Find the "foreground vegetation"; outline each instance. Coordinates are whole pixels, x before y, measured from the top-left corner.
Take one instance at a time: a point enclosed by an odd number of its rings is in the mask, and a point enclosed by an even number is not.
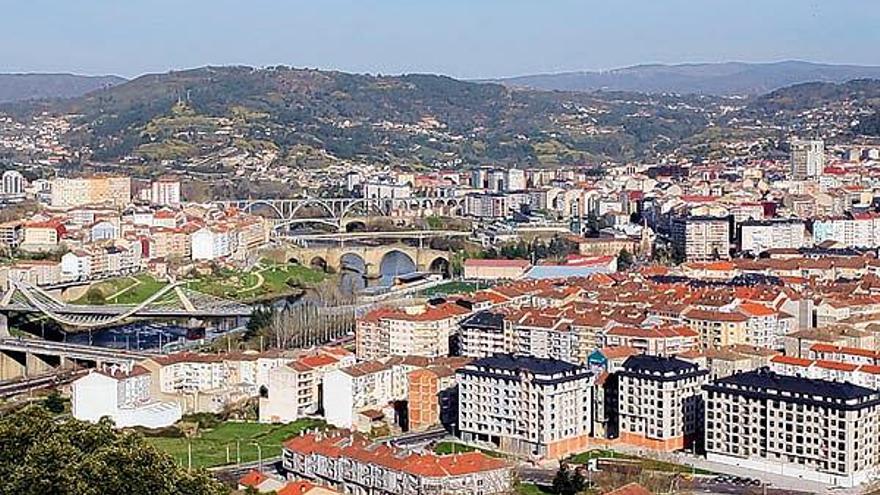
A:
[[[57,417],[44,407],[35,405],[0,415],[0,493],[9,494],[97,495],[112,494],[141,495],[215,495],[229,492],[224,486],[200,470],[189,471],[179,468],[172,457],[152,446],[136,433],[116,431],[108,420],[93,425],[66,417]]]

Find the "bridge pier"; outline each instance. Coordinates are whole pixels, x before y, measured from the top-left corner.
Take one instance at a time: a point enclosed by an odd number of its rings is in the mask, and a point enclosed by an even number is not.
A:
[[[35,376],[48,373],[61,366],[61,360],[58,356],[40,355],[28,352],[25,357],[25,372],[27,376]]]
[[[26,353],[13,351],[2,351],[0,354],[0,380],[8,380],[20,378],[27,376],[27,360]]]
[[[0,338],[9,337],[10,335],[8,327],[8,315],[0,313]]]

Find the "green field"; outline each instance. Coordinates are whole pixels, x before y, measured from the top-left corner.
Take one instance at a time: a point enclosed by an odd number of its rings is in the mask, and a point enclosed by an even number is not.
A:
[[[446,283],[429,288],[422,291],[423,295],[428,297],[440,295],[444,295],[465,294],[477,291],[479,288],[477,284],[472,282],[455,281],[451,281]]]
[[[516,493],[519,495],[550,495],[555,493],[548,488],[542,487],[534,484],[528,483],[521,483],[516,486]]]
[[[146,274],[110,279],[93,284],[90,290],[95,289],[99,290],[104,299],[103,304],[136,304],[145,300],[167,284],[166,282],[157,280],[151,276]],[[72,302],[76,304],[90,304],[86,295],[84,295]]]
[[[188,445],[192,444],[192,467],[213,467],[237,462],[237,445],[239,450],[242,462],[258,461],[258,449],[255,444],[259,444],[264,459],[280,455],[283,442],[306,429],[325,426],[321,420],[302,419],[288,425],[275,425],[250,422],[226,422],[213,429],[202,432],[195,438],[146,437],[147,442],[171,455],[180,465],[188,466]],[[227,446],[229,457],[227,463]]]

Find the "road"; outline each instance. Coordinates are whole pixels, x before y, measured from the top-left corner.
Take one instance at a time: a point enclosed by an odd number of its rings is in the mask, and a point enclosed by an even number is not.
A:
[[[50,388],[69,383],[73,381],[87,372],[87,369],[74,372],[68,372],[60,374],[55,374],[23,379],[12,380],[0,382],[0,398],[4,399],[10,397],[30,392],[36,390]]]

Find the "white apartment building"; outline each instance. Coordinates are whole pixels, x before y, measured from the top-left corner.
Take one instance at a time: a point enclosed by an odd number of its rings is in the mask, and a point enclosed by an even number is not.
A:
[[[163,177],[151,183],[150,194],[150,201],[154,204],[164,206],[179,206],[181,202],[181,185],[178,179],[171,177]]]
[[[813,224],[813,239],[816,244],[826,241],[832,241],[843,247],[856,247],[867,248],[880,246],[880,216],[870,212],[853,214],[849,217],[824,218],[815,220]]]
[[[356,344],[357,356],[361,359],[377,359],[389,356],[411,356],[440,357],[449,355],[449,337],[458,329],[458,322],[470,313],[469,309],[454,303],[444,303],[439,305],[418,304],[399,308],[380,308],[369,313],[358,319],[356,326]]]
[[[74,381],[72,385],[72,413],[74,418],[85,421],[96,422],[103,417],[108,417],[120,428],[139,426],[150,428],[158,428],[171,425],[180,420],[182,413],[181,408],[173,402],[158,402],[151,398],[151,376],[149,370],[135,365],[130,372],[117,368],[107,368],[100,370],[93,370],[87,375]]]
[[[215,227],[203,227],[192,234],[191,239],[191,253],[193,261],[204,260],[212,260],[228,256],[232,253],[232,248],[230,240],[230,234],[227,229]]]
[[[821,140],[798,140],[796,139],[791,141],[790,145],[791,149],[791,175],[794,180],[812,180],[817,179],[823,174],[825,162],[824,151],[824,142]]]
[[[323,376],[330,371],[354,365],[356,360],[353,354],[341,348],[318,349],[315,353],[277,367],[269,371],[267,389],[265,395],[261,395],[259,403],[259,421],[266,423],[289,423],[310,414],[317,414],[322,408]]]
[[[709,372],[692,363],[677,358],[645,355],[637,355],[627,358],[618,372],[619,438],[623,443],[658,451],[673,451],[691,447],[698,441],[701,434],[702,408],[701,386],[706,382]]]
[[[758,254],[769,249],[797,249],[807,245],[806,229],[803,220],[794,219],[779,220],[747,221],[740,224],[740,247],[742,251]]]
[[[361,423],[357,417],[359,412],[369,409],[380,410],[393,400],[403,400],[406,395],[406,387],[399,384],[395,385],[395,379],[399,379],[398,374],[394,373],[393,366],[377,361],[367,361],[349,367],[333,370],[324,375],[324,400],[325,418],[327,423],[339,428],[354,429],[361,431],[368,430],[368,426]]]
[[[721,378],[704,387],[706,391],[705,446],[708,460],[788,476],[812,480],[841,487],[853,487],[866,482],[876,476],[880,451],[880,392],[848,383],[780,375],[763,368]]]
[[[487,311],[480,311],[460,321],[458,333],[460,354],[464,356],[478,358],[509,352],[505,327],[504,315]]]
[[[586,449],[591,431],[591,407],[592,373],[584,367],[556,360],[506,354],[501,354],[475,360],[457,371],[456,376],[459,386],[459,427],[461,438],[466,442],[491,445],[495,449],[536,459],[561,459]]]
[[[53,178],[50,183],[51,191],[51,207],[75,207],[90,204],[99,204],[104,203],[116,206],[126,206],[131,200],[131,177],[90,177],[86,178]]]

